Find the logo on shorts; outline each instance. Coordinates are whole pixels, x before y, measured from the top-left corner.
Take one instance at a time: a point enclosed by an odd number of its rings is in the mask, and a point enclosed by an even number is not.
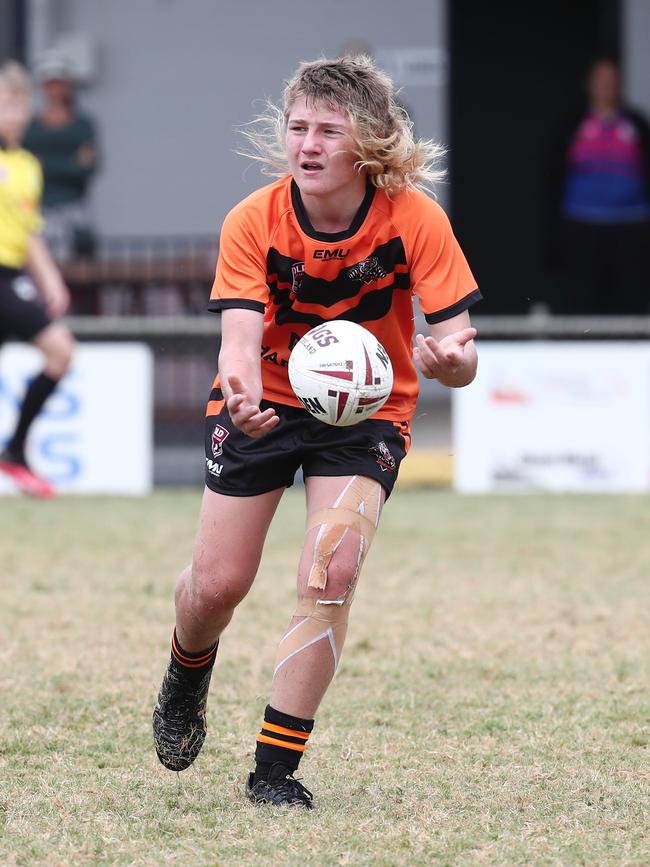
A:
[[[213,476],[220,477],[223,469],[223,465],[206,457],[206,467],[208,472]]]
[[[39,296],[37,288],[29,276],[25,275],[20,275],[13,280],[12,287],[15,295],[23,301],[31,302],[37,300]]]
[[[224,427],[217,423],[212,434],[212,452],[214,457],[216,458],[222,455],[223,451],[223,444],[229,435],[229,433]]]
[[[396,461],[384,441],[380,441],[376,445],[369,448],[369,452],[374,455],[378,464],[382,471],[395,471],[396,467]]]
[[[293,298],[297,297],[302,285],[302,281],[306,264],[303,261],[294,263],[291,267],[292,275],[292,280],[291,297]]]

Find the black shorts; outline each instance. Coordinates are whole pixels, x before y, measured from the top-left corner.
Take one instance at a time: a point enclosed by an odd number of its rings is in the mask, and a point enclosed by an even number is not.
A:
[[[406,453],[410,439],[408,423],[369,419],[348,427],[331,426],[316,419],[305,410],[262,400],[260,406],[262,410],[273,405],[281,422],[261,438],[251,438],[234,427],[225,403],[218,415],[207,416],[205,426],[206,486],[215,492],[232,496],[253,496],[292,485],[297,471],[301,466],[303,476],[342,476],[361,475],[375,479],[383,486],[388,498],[396,481],[400,464]]]
[[[0,343],[8,337],[18,338],[30,342],[38,333],[51,324],[51,320],[48,316],[43,305],[39,299],[37,291],[29,277],[20,271],[0,266]]]

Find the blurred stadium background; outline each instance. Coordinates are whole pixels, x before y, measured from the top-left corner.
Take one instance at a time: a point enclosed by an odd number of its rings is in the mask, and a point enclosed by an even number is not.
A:
[[[68,321],[80,341],[142,341],[152,348],[154,361],[154,484],[199,484],[202,477],[202,413],[218,350],[218,319],[206,312],[221,222],[229,207],[262,183],[258,169],[234,153],[238,140],[233,128],[249,120],[265,98],[279,99],[282,83],[300,60],[339,53],[350,42],[366,46],[396,79],[419,134],[448,144],[450,177],[440,194],[486,299],[472,312],[482,340],[645,339],[650,332],[649,318],[609,316],[586,320],[555,309],[558,289],[542,265],[546,195],[545,158],[555,120],[578,98],[588,60],[603,51],[621,56],[626,99],[650,114],[650,4],[643,0],[580,0],[531,4],[433,0],[336,0],[325,6],[297,0],[222,0],[151,0],[103,2],[91,0],[1,0],[0,59],[18,57],[32,68],[42,51],[56,48],[69,57],[78,75],[80,103],[95,116],[101,135],[101,170],[91,190],[91,207],[99,238],[95,257],[61,262],[75,301]],[[415,453],[425,454],[425,461],[411,460],[406,476],[448,484],[451,476],[451,397],[448,390],[426,383],[414,427]]]

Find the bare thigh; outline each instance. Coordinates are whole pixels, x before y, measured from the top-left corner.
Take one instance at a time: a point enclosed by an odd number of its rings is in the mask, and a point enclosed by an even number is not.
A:
[[[204,492],[193,555],[192,578],[193,591],[208,597],[230,597],[235,604],[243,598],[249,590],[258,569],[268,528],[284,491],[284,487],[261,495],[249,497],[233,497],[216,493],[207,488]]]

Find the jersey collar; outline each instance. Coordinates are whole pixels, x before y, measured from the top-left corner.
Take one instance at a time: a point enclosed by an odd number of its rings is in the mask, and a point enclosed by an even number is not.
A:
[[[294,179],[291,180],[291,195],[292,205],[302,231],[310,237],[316,240],[328,242],[337,242],[353,236],[359,229],[365,220],[373,201],[376,192],[376,188],[368,179],[366,183],[366,192],[364,198],[351,223],[347,230],[335,233],[326,233],[315,230],[310,221],[303,204],[300,191]]]

